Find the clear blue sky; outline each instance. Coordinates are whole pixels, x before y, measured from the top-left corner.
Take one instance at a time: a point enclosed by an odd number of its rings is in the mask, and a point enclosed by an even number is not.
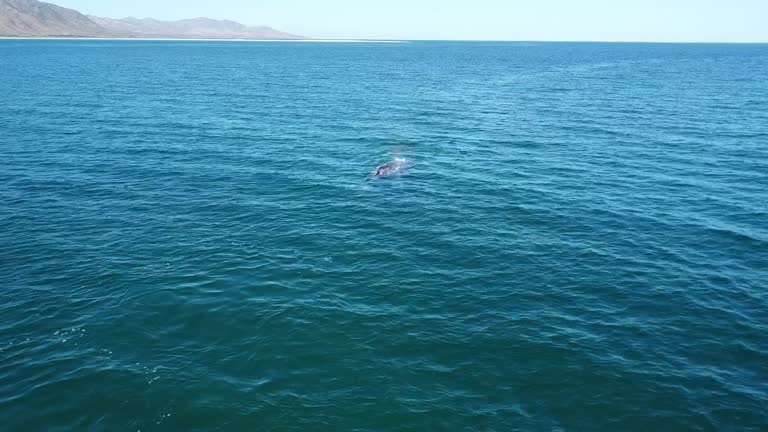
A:
[[[479,40],[583,40],[606,41],[711,41],[768,42],[768,0],[375,0],[47,0],[59,5],[76,9],[84,13],[115,18],[131,16],[164,19],[178,19],[202,16],[234,20],[251,25],[268,25],[282,30],[317,38],[443,39]]]

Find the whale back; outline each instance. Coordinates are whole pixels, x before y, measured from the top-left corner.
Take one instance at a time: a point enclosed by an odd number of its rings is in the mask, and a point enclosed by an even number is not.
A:
[[[376,168],[372,174],[375,177],[385,177],[398,175],[403,174],[410,165],[407,160],[403,159],[396,159],[381,165]]]

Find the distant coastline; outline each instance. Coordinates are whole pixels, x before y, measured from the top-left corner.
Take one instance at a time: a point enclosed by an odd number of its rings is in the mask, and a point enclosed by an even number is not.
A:
[[[79,11],[36,0],[0,0],[0,37],[41,38],[93,38],[116,39],[201,39],[274,40],[305,40],[309,37],[282,31],[266,26],[251,26],[230,20],[213,19],[204,17],[167,21],[150,18],[109,18],[83,14]]]
[[[409,43],[409,41],[391,40],[368,40],[346,39],[245,39],[223,38],[144,38],[122,37],[81,37],[73,36],[69,37],[63,36],[37,37],[15,36],[0,36],[0,40],[87,40],[110,41],[186,41],[209,42],[270,42],[293,43],[363,43],[394,44]]]
[[[700,45],[766,45],[768,42],[756,41],[743,41],[738,42],[728,41],[636,41],[564,40],[465,40],[454,39],[434,40],[387,40],[365,39],[311,39],[307,38],[299,39],[248,39],[226,38],[189,38],[115,37],[67,36],[12,36],[0,35],[0,40],[93,40],[116,41],[172,41],[227,42],[265,42],[310,43],[364,43],[387,44],[406,44],[414,42],[474,42],[481,43],[485,42],[498,43],[532,44],[551,43],[588,44],[659,44],[672,45],[676,44],[687,45],[695,44]]]

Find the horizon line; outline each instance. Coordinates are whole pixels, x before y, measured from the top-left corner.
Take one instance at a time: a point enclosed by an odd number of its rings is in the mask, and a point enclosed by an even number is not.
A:
[[[768,41],[669,41],[623,40],[561,40],[489,39],[384,39],[368,38],[364,39],[350,38],[321,38],[283,39],[251,39],[229,38],[159,38],[149,37],[145,38],[135,37],[100,37],[78,36],[6,36],[0,35],[0,39],[15,40],[100,40],[123,41],[200,41],[209,42],[213,41],[230,42],[288,42],[341,43],[398,43],[421,42],[488,42],[511,43],[615,43],[638,44],[759,44],[768,44]]]

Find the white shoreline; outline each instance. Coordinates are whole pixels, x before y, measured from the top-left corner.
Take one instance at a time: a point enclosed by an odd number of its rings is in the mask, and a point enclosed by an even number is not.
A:
[[[0,36],[0,40],[76,40],[117,41],[187,41],[210,42],[271,42],[294,43],[378,43],[389,44],[408,43],[408,41],[390,40],[367,40],[345,39],[236,39],[214,38],[120,38],[98,37],[29,37],[7,36]]]

